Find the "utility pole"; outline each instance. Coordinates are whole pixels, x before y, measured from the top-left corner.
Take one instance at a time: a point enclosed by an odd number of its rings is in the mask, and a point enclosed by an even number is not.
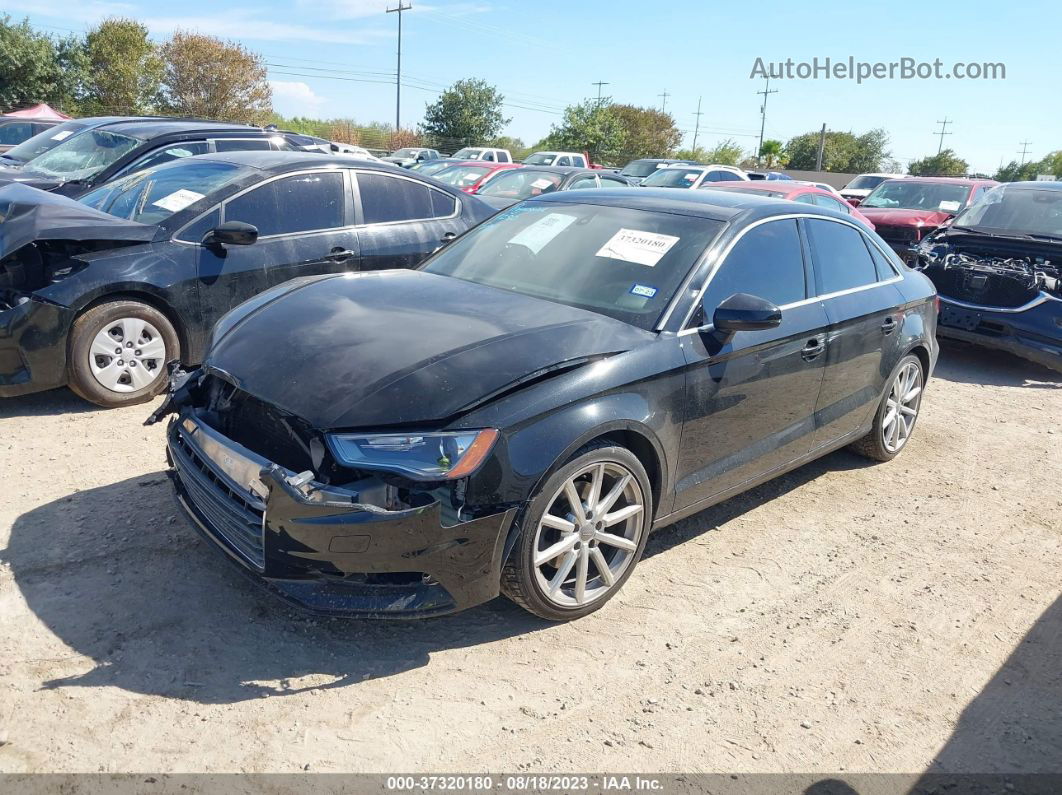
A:
[[[815,171],[821,171],[824,157],[824,149],[826,137],[826,124],[823,123],[820,134]]]
[[[664,93],[657,95],[662,98],[661,113],[666,112],[666,103],[667,99],[670,95],[665,89]]]
[[[401,85],[401,74],[402,12],[412,9],[411,3],[407,4],[403,4],[403,0],[399,0],[397,8],[387,8],[385,13],[398,13],[397,67],[396,74],[396,105],[395,126],[396,134],[400,127],[400,107]]]
[[[696,118],[695,130],[693,140],[693,144],[692,148],[695,154],[696,153],[697,147],[697,142],[699,130],[699,125],[700,117],[703,115],[701,111],[701,105],[702,97],[698,97],[697,111],[693,114]]]
[[[1023,147],[1020,153],[1021,157],[1021,161],[1020,165],[1024,165],[1025,159],[1027,155],[1028,151],[1028,145],[1033,142],[1027,141],[1023,141],[1019,144]]]
[[[590,84],[597,87],[597,102],[600,107],[602,99],[602,86],[611,84],[609,82],[601,81],[597,81]]]
[[[769,94],[778,93],[778,90],[769,90],[769,76],[766,81],[764,90],[756,93],[765,97],[761,106],[761,130],[759,138],[759,145],[757,151],[757,163],[760,164],[762,159],[761,152],[763,145],[765,129],[765,124],[767,100]]]
[[[943,147],[943,140],[945,135],[953,134],[945,131],[948,124],[954,122],[946,117],[943,121],[939,120],[936,122],[941,125],[941,130],[937,133],[933,133],[939,136],[940,139],[938,147],[938,156],[941,152]]]

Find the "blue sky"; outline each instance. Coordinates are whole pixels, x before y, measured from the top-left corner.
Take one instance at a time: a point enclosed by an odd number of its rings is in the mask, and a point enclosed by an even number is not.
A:
[[[947,72],[955,62],[1003,62],[1006,80],[872,80],[863,82],[817,79],[772,81],[766,124],[767,137],[786,138],[827,124],[829,129],[856,131],[882,126],[890,132],[892,154],[902,162],[936,152],[938,120],[952,119],[944,142],[981,171],[994,172],[1002,160],[1017,159],[1021,141],[1029,141],[1029,159],[1062,147],[1062,116],[1053,57],[1035,39],[1055,36],[1062,14],[1055,0],[1009,4],[971,0],[963,3],[891,2],[723,3],[706,0],[673,0],[667,3],[542,0],[517,4],[506,0],[413,0],[413,10],[404,14],[403,74],[415,86],[403,87],[402,123],[414,126],[440,89],[459,78],[477,76],[496,84],[507,97],[508,133],[531,143],[547,133],[566,105],[597,94],[593,81],[608,81],[603,91],[621,103],[661,106],[661,93],[691,143],[698,97],[703,97],[699,143],[710,145],[729,136],[750,149],[756,145],[763,80],[749,78],[757,56],[767,62],[819,59],[881,61],[941,59]],[[396,14],[385,14],[386,0],[224,0],[212,3],[196,0],[160,4],[135,0],[2,0],[1,10],[54,33],[84,30],[106,16],[119,15],[141,19],[160,41],[177,27],[234,39],[267,56],[276,110],[289,115],[349,116],[361,121],[393,121]]]

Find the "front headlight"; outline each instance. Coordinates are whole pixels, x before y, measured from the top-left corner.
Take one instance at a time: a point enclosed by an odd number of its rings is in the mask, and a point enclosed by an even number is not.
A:
[[[350,468],[383,470],[397,473],[416,480],[431,481],[460,479],[473,473],[488,455],[498,435],[497,429],[483,429],[432,433],[385,434],[362,433],[352,434],[331,434],[326,437],[329,447],[339,463]]]

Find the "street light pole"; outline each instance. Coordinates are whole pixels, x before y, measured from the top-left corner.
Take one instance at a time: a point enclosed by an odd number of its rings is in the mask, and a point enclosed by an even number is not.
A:
[[[396,105],[395,126],[396,134],[400,127],[400,108],[401,86],[402,21],[402,12],[412,9],[411,3],[407,4],[403,4],[402,0],[399,0],[399,5],[395,8],[387,8],[385,13],[398,13],[397,65],[396,78]]]

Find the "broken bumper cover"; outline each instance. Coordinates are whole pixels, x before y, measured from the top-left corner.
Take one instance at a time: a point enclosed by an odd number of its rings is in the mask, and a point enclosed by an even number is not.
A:
[[[303,479],[231,441],[185,410],[168,428],[168,452],[177,499],[199,530],[245,572],[288,601],[315,613],[369,617],[425,617],[457,611],[489,600],[498,595],[505,537],[516,509],[446,526],[439,501],[394,512],[352,501],[351,494]]]
[[[74,310],[28,296],[20,303],[9,304],[0,300],[0,397],[9,397],[36,392],[63,386],[66,382],[66,339],[74,318]]]
[[[1055,370],[1062,372],[1062,301],[1043,294],[1022,307],[1006,308],[976,305],[940,295],[941,309],[937,327],[938,335],[986,347],[1005,351]]]

